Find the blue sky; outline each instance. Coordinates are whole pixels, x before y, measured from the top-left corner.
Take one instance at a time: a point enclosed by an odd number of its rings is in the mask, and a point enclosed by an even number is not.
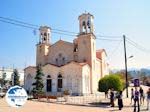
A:
[[[150,6],[149,8],[150,0],[95,0],[91,1],[85,0],[39,0],[0,0],[0,16],[14,19],[30,23],[37,25],[47,25],[55,29],[59,29],[71,31],[79,33],[78,16],[86,11],[94,15],[95,35],[113,36],[109,38],[115,39],[114,36],[120,36],[120,40],[122,40],[122,35],[124,34],[132,40],[145,48],[149,51],[143,51],[136,48],[128,43],[127,44],[127,56],[134,55],[133,59],[128,59],[128,68],[150,67],[150,45],[149,46],[150,38],[150,31],[149,33],[150,25]],[[35,65],[35,58],[36,44],[38,40],[38,34],[34,35],[32,29],[25,28],[1,22],[0,23],[0,66],[9,67],[13,66],[19,68],[23,68],[29,65]],[[108,55],[108,61],[111,68],[124,68],[123,42],[121,41],[96,40],[97,45],[97,49],[105,48]],[[52,33],[52,41],[53,43],[60,39],[60,38],[67,41],[73,41],[74,37],[67,36],[59,34]]]

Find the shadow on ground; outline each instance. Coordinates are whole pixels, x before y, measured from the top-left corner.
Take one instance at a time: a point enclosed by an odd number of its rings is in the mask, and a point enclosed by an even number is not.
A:
[[[110,104],[109,102],[95,102],[91,103],[87,103],[89,104],[86,106],[93,107],[100,107],[107,108],[111,105]]]

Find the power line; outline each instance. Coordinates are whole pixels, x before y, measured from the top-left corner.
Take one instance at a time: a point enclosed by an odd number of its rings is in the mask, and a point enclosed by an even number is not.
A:
[[[112,57],[115,53],[120,47],[119,47],[121,44],[122,40],[121,39],[115,48],[110,54],[109,57]]]
[[[65,35],[68,36],[75,36],[77,35],[68,34],[60,32],[54,31],[52,31],[52,33]]]
[[[8,18],[0,16],[0,18],[5,20],[12,21],[17,23],[24,24],[30,26],[37,27],[41,27],[39,25],[35,25],[30,23],[24,22],[19,20]]]
[[[1,22],[7,23],[18,26],[27,28],[32,29],[37,29],[37,28],[29,26],[23,25],[24,24],[14,23],[9,21],[3,20],[0,19]]]
[[[20,26],[27,27],[28,29],[28,27],[32,29],[37,29],[41,26],[33,24],[25,22],[18,20],[9,18],[3,17],[0,16],[0,21],[3,22],[12,24]],[[64,30],[56,29],[50,29],[53,31],[57,31],[71,34],[78,34],[78,33]]]
[[[38,30],[40,26],[38,25],[33,24],[29,23],[14,19],[0,16],[0,21],[6,23],[22,27],[32,29],[34,31]],[[111,41],[119,41],[121,40],[117,38],[121,38],[121,36],[116,36],[102,35],[96,35],[98,40]],[[64,35],[69,36],[76,36],[78,33],[65,30],[55,29],[52,28],[51,31],[52,29],[52,33]],[[126,38],[130,41],[127,41],[135,47],[141,50],[147,51],[146,49],[142,47],[138,44],[128,38]],[[99,37],[101,38],[98,38]]]
[[[14,25],[23,27],[33,29],[34,31],[39,29],[40,26],[38,25],[33,24],[29,23],[14,19],[0,16],[0,21],[6,23],[8,23]],[[60,34],[70,36],[74,36],[78,35],[78,33],[65,30],[57,29],[53,29],[52,27],[51,31],[52,29],[52,33]],[[100,35],[96,35],[97,37],[101,37],[96,39],[102,40],[113,41],[119,41],[121,40],[116,40],[111,38],[120,38],[120,36],[108,36]],[[103,39],[101,38],[106,37]]]
[[[119,39],[113,39],[111,38],[112,39],[105,38],[107,39],[103,38],[95,38],[99,40],[100,40],[113,41],[122,41]]]
[[[31,29],[35,31],[35,30],[39,30],[38,29],[37,27],[30,26],[24,25],[26,24],[15,23],[10,21],[2,20],[0,18],[0,21],[5,23],[12,24],[13,25],[22,27]],[[52,31],[52,33],[60,34],[70,36],[76,36],[74,35],[69,34],[56,31]],[[55,30],[56,30],[56,29],[55,28]],[[59,29],[59,31],[60,31],[60,30]]]
[[[99,37],[104,38],[102,37],[111,39],[114,38],[122,38],[122,36],[119,36],[115,35],[117,36],[112,35],[114,36],[106,35],[100,35],[98,34],[95,36]]]
[[[127,40],[128,43],[133,46],[137,49],[141,51],[146,53],[150,53],[150,51],[146,50],[148,49],[140,48],[142,47],[137,46],[131,42]]]
[[[139,50],[144,51],[142,52],[150,53],[150,50],[145,48],[137,43],[128,38],[127,37],[127,42]]]
[[[56,29],[51,29],[54,31],[58,31],[68,33],[72,34],[76,34],[77,35],[79,33],[73,32],[72,32],[64,30]]]

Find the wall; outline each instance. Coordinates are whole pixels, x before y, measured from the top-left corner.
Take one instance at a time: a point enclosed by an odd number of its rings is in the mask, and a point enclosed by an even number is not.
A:
[[[71,43],[60,40],[59,41],[52,45],[49,50],[48,61],[48,63],[54,64],[58,64],[56,62],[56,57],[58,60],[58,62],[61,62],[62,58],[65,58],[65,63],[70,62],[72,59],[73,61],[73,53],[74,45]],[[58,55],[61,54],[61,56]]]
[[[34,79],[36,75],[36,68],[34,67],[29,67],[25,69],[25,75],[24,79],[25,77],[24,84],[24,88],[29,91],[31,92],[33,88],[32,84],[35,82],[35,79]]]
[[[82,72],[82,93],[86,95],[91,93],[91,92],[90,88],[91,90],[90,85],[90,67],[87,65],[83,67]]]
[[[82,86],[80,85],[82,84],[81,81],[82,81],[81,79],[82,77],[81,66],[76,63],[73,62],[69,64],[61,67],[57,67],[49,64],[50,65],[45,65],[47,66],[43,67],[43,73],[45,74],[44,81],[45,86],[44,89],[46,92],[46,79],[47,75],[50,75],[52,79],[52,92],[56,93],[57,91],[57,79],[59,72],[62,75],[63,79],[63,91],[65,90],[69,90],[69,92],[73,94],[77,94],[82,92],[81,89]]]

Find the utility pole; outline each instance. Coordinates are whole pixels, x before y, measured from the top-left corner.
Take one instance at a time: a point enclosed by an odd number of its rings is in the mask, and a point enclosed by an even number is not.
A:
[[[126,39],[125,35],[123,35],[124,47],[124,51],[125,63],[125,71],[126,83],[126,96],[128,99],[128,80],[127,67],[127,62],[126,49]]]

